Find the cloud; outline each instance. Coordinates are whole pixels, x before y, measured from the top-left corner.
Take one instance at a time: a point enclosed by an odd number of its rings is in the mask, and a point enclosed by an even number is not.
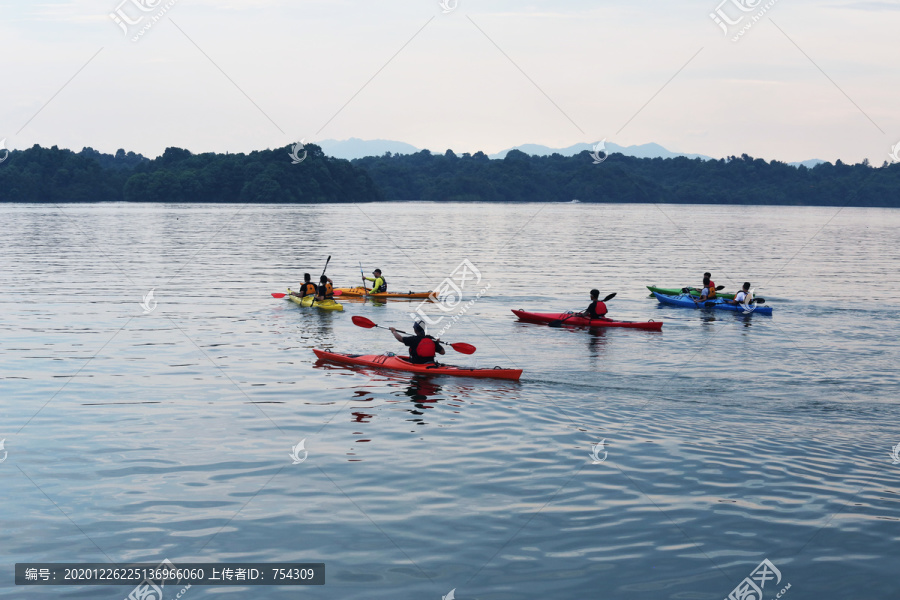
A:
[[[833,6],[832,8],[845,8],[855,10],[859,10],[879,12],[884,11],[900,11],[900,2],[890,2],[867,1],[863,2],[855,2]]]

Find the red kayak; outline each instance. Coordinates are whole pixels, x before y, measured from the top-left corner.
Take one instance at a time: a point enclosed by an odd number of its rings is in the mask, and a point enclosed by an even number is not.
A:
[[[356,355],[313,349],[319,359],[345,364],[368,366],[401,371],[439,375],[447,375],[482,378],[494,378],[512,380],[519,380],[523,370],[495,367],[491,369],[474,369],[441,364],[415,364],[400,356],[376,355]]]
[[[609,327],[632,328],[645,330],[658,331],[662,328],[664,322],[658,321],[638,322],[618,321],[611,319],[589,319],[585,317],[578,316],[574,316],[570,313],[536,313],[519,310],[511,310],[520,320],[535,323],[549,323],[555,321],[561,321],[561,325],[588,327]]]

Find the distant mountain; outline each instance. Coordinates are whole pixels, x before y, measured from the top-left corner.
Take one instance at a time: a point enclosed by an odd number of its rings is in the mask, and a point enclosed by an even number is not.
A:
[[[351,138],[347,140],[325,140],[315,143],[320,146],[325,154],[337,158],[351,160],[371,156],[381,156],[388,152],[395,154],[414,154],[420,150],[409,144],[403,142],[387,140],[364,140],[357,138]]]
[[[812,168],[820,164],[828,162],[823,160],[817,159],[811,159],[804,161],[787,163],[791,166],[795,167],[804,166],[808,168]]]
[[[357,138],[351,138],[347,140],[325,140],[318,143],[326,155],[338,158],[350,160],[372,156],[382,156],[387,152],[394,154],[416,154],[420,149],[407,143],[390,140],[364,140]],[[713,160],[705,155],[673,152],[656,143],[650,143],[628,146],[623,146],[610,142],[605,142],[605,148],[608,153],[617,153],[638,158],[666,158],[685,157],[691,159],[699,158],[705,160]],[[509,151],[514,149],[533,156],[548,156],[555,153],[565,156],[573,156],[585,151],[593,151],[593,144],[581,143],[564,148],[552,148],[538,144],[523,144],[488,156],[492,159],[504,159]],[[802,165],[811,168],[827,162],[819,159],[788,163],[797,168]]]
[[[671,152],[658,144],[650,143],[625,147],[606,141],[605,148],[608,153],[618,153],[639,158],[672,158],[681,156],[692,159],[699,158],[711,161],[711,157],[703,155]],[[581,143],[565,148],[553,148],[536,144],[523,144],[488,156],[493,159],[503,159],[510,150],[519,150],[527,154],[537,156],[546,156],[557,153],[563,156],[574,156],[586,150],[593,151],[593,144]]]

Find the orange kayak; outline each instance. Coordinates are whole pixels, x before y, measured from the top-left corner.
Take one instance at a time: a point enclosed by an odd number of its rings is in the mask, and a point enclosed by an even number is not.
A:
[[[336,288],[335,291],[340,291],[342,296],[382,298],[424,299],[428,298],[432,291],[422,292],[414,292],[410,291],[406,293],[395,292],[371,293],[367,288],[359,287],[354,287],[350,288]]]
[[[400,371],[438,375],[448,375],[481,378],[492,378],[512,380],[519,380],[523,370],[496,367],[492,368],[468,368],[448,365],[426,364],[415,364],[400,356],[380,355],[357,355],[333,352],[317,349],[313,349],[314,352],[319,359],[342,364],[356,365]]]

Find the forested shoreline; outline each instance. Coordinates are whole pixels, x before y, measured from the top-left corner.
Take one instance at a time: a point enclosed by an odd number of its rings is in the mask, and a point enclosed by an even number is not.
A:
[[[38,146],[9,153],[0,165],[0,202],[95,202],[102,201],[204,203],[319,203],[393,201],[567,202],[576,199],[582,202],[740,204],[900,207],[900,164],[885,164],[876,168],[866,162],[854,165],[825,163],[809,168],[744,156],[717,160],[678,158],[638,158],[617,154],[602,156],[599,165],[588,151],[575,156],[531,156],[516,150],[496,161],[482,153],[455,155],[451,150],[439,155],[424,150],[414,154],[367,157],[351,161],[325,156],[319,147],[308,143],[296,156],[303,162],[292,163],[292,146],[243,154],[195,153],[172,147],[153,160],[121,149],[114,156],[86,148],[79,152]]]

